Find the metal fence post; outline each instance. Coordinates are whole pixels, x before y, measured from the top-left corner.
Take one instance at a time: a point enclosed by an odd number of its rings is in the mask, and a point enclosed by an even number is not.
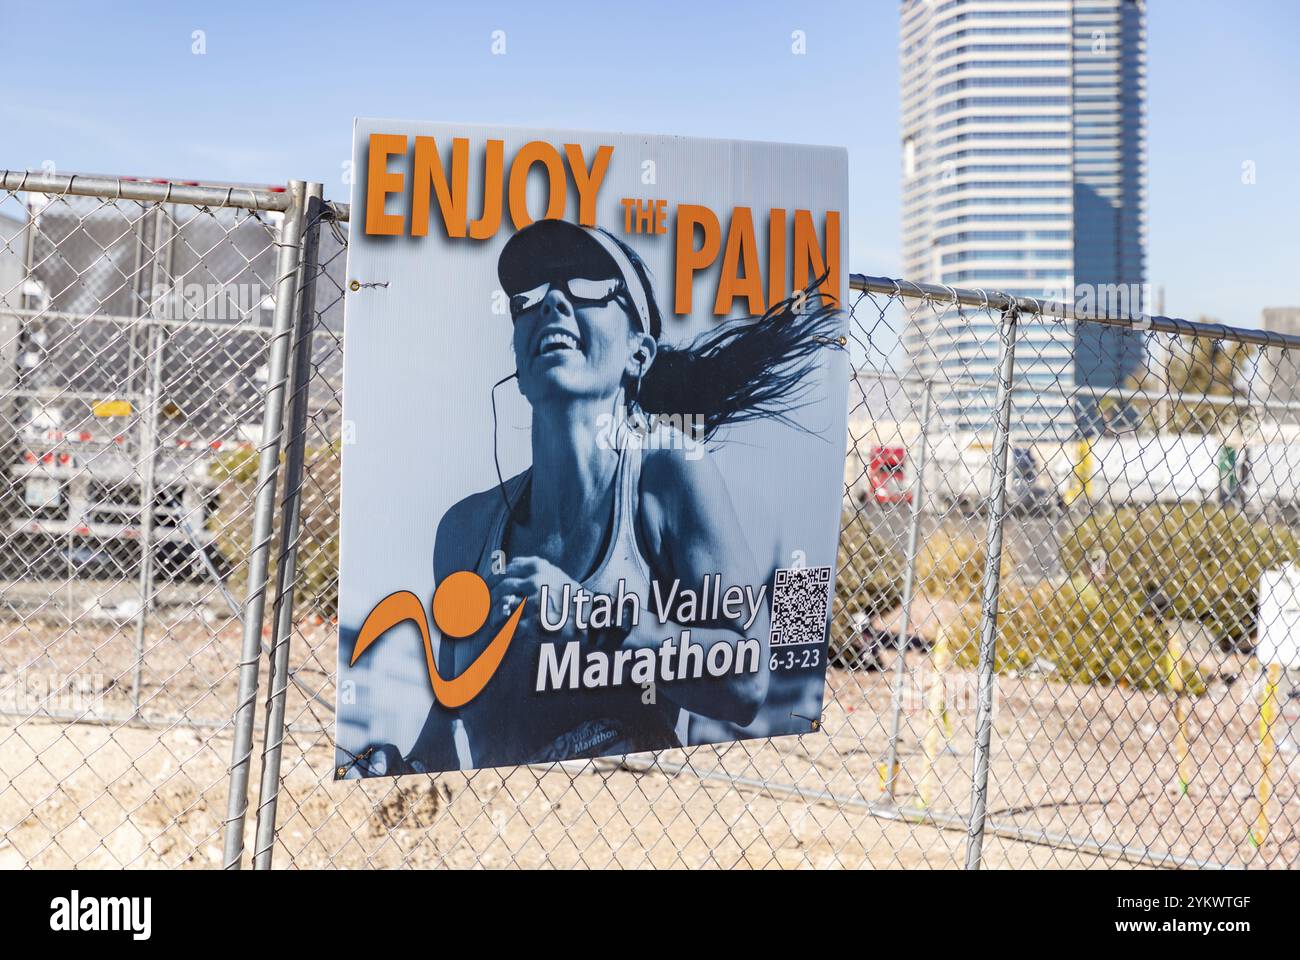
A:
[[[141,464],[140,519],[140,563],[138,583],[139,604],[135,627],[135,654],[131,691],[132,713],[139,716],[148,614],[154,590],[153,538],[158,450],[158,420],[157,411],[160,400],[161,372],[165,332],[150,324],[145,339],[151,353],[147,370],[142,412],[140,460]]]
[[[226,869],[239,869],[243,848],[243,837],[254,724],[269,555],[275,513],[275,492],[280,456],[287,375],[296,304],[297,282],[306,185],[301,181],[289,181],[290,202],[277,235],[276,294],[271,338],[268,345],[268,375],[265,395],[254,514],[248,562],[237,701],[233,719],[234,734],[230,772],[223,860]]]
[[[153,321],[155,305],[154,297],[159,285],[160,274],[165,268],[170,288],[174,250],[175,228],[169,230],[165,243],[162,238],[168,221],[160,204],[155,211],[154,244],[149,289],[140,307],[146,349],[145,389],[142,400],[140,465],[141,481],[139,600],[135,629],[135,654],[131,694],[133,715],[139,715],[148,617],[154,594],[154,533],[157,490],[157,464],[159,453],[159,407],[162,400],[162,359],[168,333]]]
[[[280,510],[280,544],[277,562],[269,684],[266,713],[253,860],[254,870],[270,870],[274,844],[281,759],[285,732],[286,693],[289,681],[289,654],[295,597],[300,515],[315,312],[315,288],[323,191],[320,182],[306,185],[305,232],[301,262],[298,316],[295,332],[294,361],[290,372],[289,429],[283,492]]]
[[[895,799],[898,746],[901,729],[902,701],[902,687],[905,677],[905,655],[908,633],[910,629],[910,610],[913,597],[916,562],[922,511],[924,507],[925,485],[933,386],[932,380],[927,378],[924,383],[924,391],[919,448],[917,458],[907,539],[901,614],[895,646],[895,675],[891,729],[887,759],[885,791],[891,801]]]
[[[992,453],[986,545],[986,563],[983,580],[977,675],[978,703],[972,777],[970,821],[965,866],[970,871],[981,867],[983,837],[986,818],[995,672],[995,653],[1004,519],[1006,511],[1006,493],[1015,348],[1019,317],[1018,307],[1013,301],[1004,309],[999,327],[999,369],[996,398],[997,419]]]

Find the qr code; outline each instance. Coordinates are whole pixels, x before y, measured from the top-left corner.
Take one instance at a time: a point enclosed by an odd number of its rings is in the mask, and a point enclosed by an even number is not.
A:
[[[770,647],[821,643],[825,635],[831,578],[831,566],[778,569],[775,573],[772,601],[772,615],[770,639]]]

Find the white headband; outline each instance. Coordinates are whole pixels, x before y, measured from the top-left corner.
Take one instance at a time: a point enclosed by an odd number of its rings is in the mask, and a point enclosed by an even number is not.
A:
[[[590,236],[594,238],[611,257],[622,274],[625,286],[639,317],[643,332],[652,333],[649,308],[644,287],[634,266],[617,241],[603,229],[595,228],[587,231]]]

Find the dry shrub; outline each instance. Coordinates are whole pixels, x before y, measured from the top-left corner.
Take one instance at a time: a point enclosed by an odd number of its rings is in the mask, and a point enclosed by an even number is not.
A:
[[[917,550],[916,577],[921,590],[933,597],[948,595],[952,599],[962,602],[980,599],[987,558],[984,540],[968,533],[955,533],[941,528],[928,538]],[[1005,549],[1000,563],[1001,575],[1004,581],[1012,575],[1014,564]]]
[[[1259,579],[1264,571],[1300,557],[1300,544],[1292,531],[1247,517],[1239,508],[1204,504],[1176,504],[1121,508],[1084,518],[1062,542],[1061,563],[1069,575],[1081,576],[1099,564],[1109,584],[1140,597],[1156,599],[1174,618],[1202,620],[1225,644],[1248,645],[1256,630]]]
[[[331,618],[337,614],[338,580],[339,455],[336,446],[307,448],[300,505],[297,568],[298,591],[296,609],[300,615],[312,613]],[[220,551],[232,570],[226,584],[237,601],[242,602],[247,591],[247,558],[252,545],[252,527],[258,466],[258,451],[250,450],[221,455],[210,470],[220,489],[218,510],[208,522]],[[273,594],[275,570],[280,546],[280,503],[284,493],[282,473],[276,492],[276,518],[268,571],[268,601]]]
[[[994,666],[999,672],[1037,670],[1066,683],[1127,684],[1140,689],[1171,692],[1167,627],[1133,594],[1081,576],[1057,584],[1045,581],[1030,588],[1017,585],[1005,585],[1001,594]],[[948,633],[953,638],[955,663],[971,669],[978,663],[980,608],[977,603],[965,606],[958,627]],[[1205,692],[1205,679],[1195,664],[1183,656],[1177,666],[1184,690],[1194,696]]]

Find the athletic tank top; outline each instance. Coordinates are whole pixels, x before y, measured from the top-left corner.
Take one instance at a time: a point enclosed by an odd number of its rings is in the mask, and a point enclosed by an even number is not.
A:
[[[622,685],[593,690],[549,690],[543,693],[526,692],[532,702],[520,712],[517,736],[529,742],[514,745],[530,755],[529,763],[667,748],[683,744],[686,715],[656,690],[654,704],[643,704],[643,689],[625,676]],[[605,550],[591,573],[577,582],[590,593],[608,595],[617,603],[620,579],[626,591],[642,598],[641,618],[652,616],[649,610],[651,572],[637,542],[636,493],[641,475],[642,451],[639,443],[617,442],[619,454],[613,479],[614,493],[611,525],[607,531]],[[504,550],[509,516],[504,501],[498,507],[475,570],[487,580],[492,576],[493,554]],[[531,487],[532,468],[505,482],[506,498],[517,507],[527,502]],[[547,642],[549,636],[539,630],[541,637],[516,638],[506,656],[527,655],[535,677],[538,642]],[[590,646],[580,646],[580,674]]]

